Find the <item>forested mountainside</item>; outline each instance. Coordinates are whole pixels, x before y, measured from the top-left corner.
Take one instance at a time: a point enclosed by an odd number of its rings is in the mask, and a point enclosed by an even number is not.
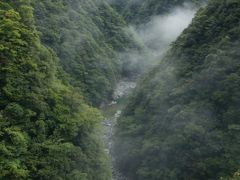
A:
[[[154,16],[170,12],[173,8],[178,6],[182,6],[185,4],[191,3],[193,5],[198,6],[206,1],[207,0],[117,0],[119,1],[114,1],[113,5],[117,10],[124,18],[128,23],[135,24],[140,24],[148,22],[151,17]]]
[[[22,0],[0,0],[0,179],[7,180],[37,179],[48,180],[108,180],[112,179],[149,180],[222,180],[239,179],[240,175],[240,53],[240,0],[183,0]],[[134,87],[136,78],[140,78],[126,106],[127,96]],[[190,22],[196,11],[202,5],[188,28],[181,32]],[[147,74],[141,75],[155,65]],[[115,138],[111,137],[115,131]],[[173,40],[170,49],[166,52]],[[111,166],[111,156],[113,161]]]
[[[153,67],[158,63],[158,58],[163,55],[170,45],[190,23],[195,13],[200,7],[204,5],[205,0],[179,0],[175,1],[161,0],[156,1],[154,0],[110,0],[111,4],[114,9],[121,14],[127,23],[128,27],[127,30],[135,35],[135,40],[142,49],[136,51],[132,50],[122,53],[121,54],[126,62],[122,61],[125,65],[123,69],[124,74],[131,75],[136,75],[143,74]]]
[[[114,87],[122,72],[122,62],[120,59],[118,52],[126,51],[128,49],[137,48],[137,45],[129,33],[125,30],[126,24],[122,17],[108,4],[101,0],[75,0],[71,1],[65,0],[42,0],[44,1],[33,0],[34,12],[37,28],[41,33],[41,39],[44,44],[52,48],[60,59],[61,64],[66,72],[70,75],[72,84],[80,89],[88,101],[94,105],[99,105],[108,98],[110,97]]]
[[[58,64],[57,58],[52,50],[42,45],[39,39],[38,33],[35,29],[34,20],[30,1],[14,0],[16,1],[1,0],[0,3],[0,179],[14,180],[27,179],[48,179],[105,180],[110,179],[111,175],[110,168],[108,167],[107,160],[102,150],[97,128],[101,117],[97,110],[86,105],[82,97],[77,90],[70,86]]]
[[[139,82],[118,124],[116,136],[115,153],[119,169],[130,179],[143,180],[196,179],[218,179],[232,174],[240,168],[240,123],[239,119],[240,111],[240,51],[240,0],[210,0],[207,6],[198,11],[191,25],[181,35],[158,65]],[[235,179],[239,178],[239,173],[235,174]]]

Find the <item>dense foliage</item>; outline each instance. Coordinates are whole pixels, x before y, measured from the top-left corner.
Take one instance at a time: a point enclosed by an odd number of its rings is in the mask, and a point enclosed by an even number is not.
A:
[[[149,56],[144,56],[145,51],[144,46],[126,26],[125,20],[131,25],[137,26],[148,21],[153,16],[169,12],[172,8],[190,2],[199,5],[206,0],[58,0],[0,0],[0,179],[7,180],[31,179],[68,180],[111,180],[111,172],[106,155],[103,151],[99,127],[102,117],[98,110],[88,105],[98,106],[109,99],[117,81],[123,74],[129,76],[143,71],[141,66],[148,64],[148,58],[141,64],[139,58],[131,59],[131,55],[140,53],[141,60]],[[134,92],[117,125],[115,155],[118,169],[128,178],[138,180],[185,180],[220,179],[224,180],[239,179],[240,157],[240,60],[240,0],[209,0],[207,6],[199,10],[192,23],[172,45],[170,49],[155,68],[142,78]]]
[[[121,74],[122,62],[117,53],[136,46],[130,34],[124,29],[126,25],[125,22],[121,16],[105,2],[97,0],[74,0],[70,1],[66,0],[44,0],[42,1],[34,0],[34,4],[37,28],[41,33],[41,39],[44,44],[52,48],[60,59],[63,69],[70,74],[72,84],[77,87],[82,91],[88,101],[90,101],[93,105],[97,105],[109,98],[115,85]]]
[[[199,11],[191,24],[176,41],[171,49],[162,60],[160,64],[140,81],[122,117],[119,121],[116,136],[115,152],[119,169],[127,176],[133,179],[139,180],[200,179],[217,179],[221,177],[227,177],[237,171],[240,166],[240,110],[240,51],[240,0],[210,0],[207,6]],[[238,179],[237,172],[233,179]]]
[[[157,15],[162,14],[169,12],[172,8],[179,6],[182,6],[187,3],[190,3],[197,6],[206,1],[207,0],[115,0],[114,2],[114,6],[123,16],[128,23],[139,24],[141,24],[149,21],[150,18]]]
[[[78,91],[69,85],[62,70],[59,66],[55,55],[52,51],[41,44],[34,25],[34,20],[30,0],[16,0],[14,1],[0,0],[0,179],[14,180],[15,179],[57,179],[105,180],[110,179],[111,175],[97,134],[97,126],[101,117],[95,109],[90,107],[85,104]]]
[[[220,180],[239,180],[240,178],[240,171],[239,170],[236,172],[231,176],[225,177],[221,177]]]

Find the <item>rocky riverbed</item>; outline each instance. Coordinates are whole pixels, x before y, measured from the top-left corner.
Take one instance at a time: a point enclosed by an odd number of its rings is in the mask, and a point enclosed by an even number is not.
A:
[[[109,154],[110,157],[112,161],[112,164],[114,164],[114,158],[112,155],[112,147],[113,141],[114,129],[118,119],[121,115],[122,111],[126,103],[127,99],[129,95],[136,86],[136,84],[134,81],[126,79],[122,79],[117,85],[115,90],[113,94],[113,100],[102,108],[105,115],[105,118],[102,124],[103,124],[104,130],[103,140],[105,145],[105,150],[107,154]],[[113,166],[113,180],[128,180],[122,176]]]

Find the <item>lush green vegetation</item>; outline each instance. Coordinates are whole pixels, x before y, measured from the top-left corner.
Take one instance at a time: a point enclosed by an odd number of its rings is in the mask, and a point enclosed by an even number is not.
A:
[[[240,171],[238,171],[234,173],[233,176],[229,177],[225,178],[227,177],[222,178],[224,177],[221,177],[220,180],[239,180],[240,178]]]
[[[186,3],[192,3],[193,5],[197,5],[197,6],[206,1],[207,0],[116,0],[114,4],[114,6],[123,16],[128,23],[139,24],[141,24],[149,21],[149,19],[153,16],[166,13],[172,10],[172,8],[179,6],[183,6]]]
[[[171,49],[161,61],[162,62],[141,80],[124,112],[123,117],[119,120],[115,147],[115,152],[119,168],[124,174],[132,179],[142,180],[197,179],[217,179],[221,177],[228,177],[238,170],[240,166],[240,123],[239,119],[240,113],[240,60],[240,0],[210,0],[207,6],[199,11],[190,26],[183,33],[173,45]],[[239,179],[238,172],[232,179]]]
[[[110,1],[100,0],[16,0],[12,1],[0,0],[0,179],[7,180],[35,179],[64,180],[111,180],[111,169],[101,143],[100,122],[103,118],[98,110],[89,105],[98,106],[109,99],[117,81],[123,74],[129,76],[140,72],[143,64],[131,63],[128,58],[128,54],[141,52],[144,58],[144,45],[137,41],[132,33],[126,29],[127,23],[136,25],[147,22],[152,16],[169,12],[174,7],[190,2],[198,5],[205,0],[129,0]],[[172,45],[170,49],[156,67],[140,80],[117,126],[115,152],[117,166],[122,173],[131,179],[138,180],[191,180],[214,179],[239,180],[240,156],[240,60],[240,0],[209,0],[207,6],[199,10],[191,24]],[[127,101],[125,97],[115,106],[106,111],[106,116],[112,116],[117,109],[122,109]]]
[[[60,59],[61,64],[64,70],[70,74],[71,82],[75,87],[79,87],[79,91],[82,91],[86,99],[94,105],[99,105],[104,101],[110,97],[116,82],[121,75],[122,63],[117,53],[136,47],[136,46],[131,35],[124,29],[126,25],[122,17],[105,2],[97,0],[92,0],[88,1],[84,0],[75,0],[71,1],[63,0],[45,0],[41,1],[35,0],[33,4],[35,9],[34,13],[36,18],[37,29],[41,32],[41,39],[44,44],[52,48]]]
[[[34,23],[32,8],[29,0],[17,0],[13,1],[1,0],[0,5],[0,179],[14,180],[27,179],[51,179],[104,180],[110,179],[111,175],[110,169],[107,164],[107,160],[103,152],[99,139],[98,131],[97,127],[101,118],[99,112],[85,104],[77,89],[70,86],[65,75],[59,66],[54,52],[41,44]]]

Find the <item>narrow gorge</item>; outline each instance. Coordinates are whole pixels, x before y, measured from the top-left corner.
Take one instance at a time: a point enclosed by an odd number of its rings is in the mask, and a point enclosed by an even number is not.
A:
[[[0,0],[0,180],[149,180],[238,180],[240,176],[240,30],[240,0],[40,0]]]

